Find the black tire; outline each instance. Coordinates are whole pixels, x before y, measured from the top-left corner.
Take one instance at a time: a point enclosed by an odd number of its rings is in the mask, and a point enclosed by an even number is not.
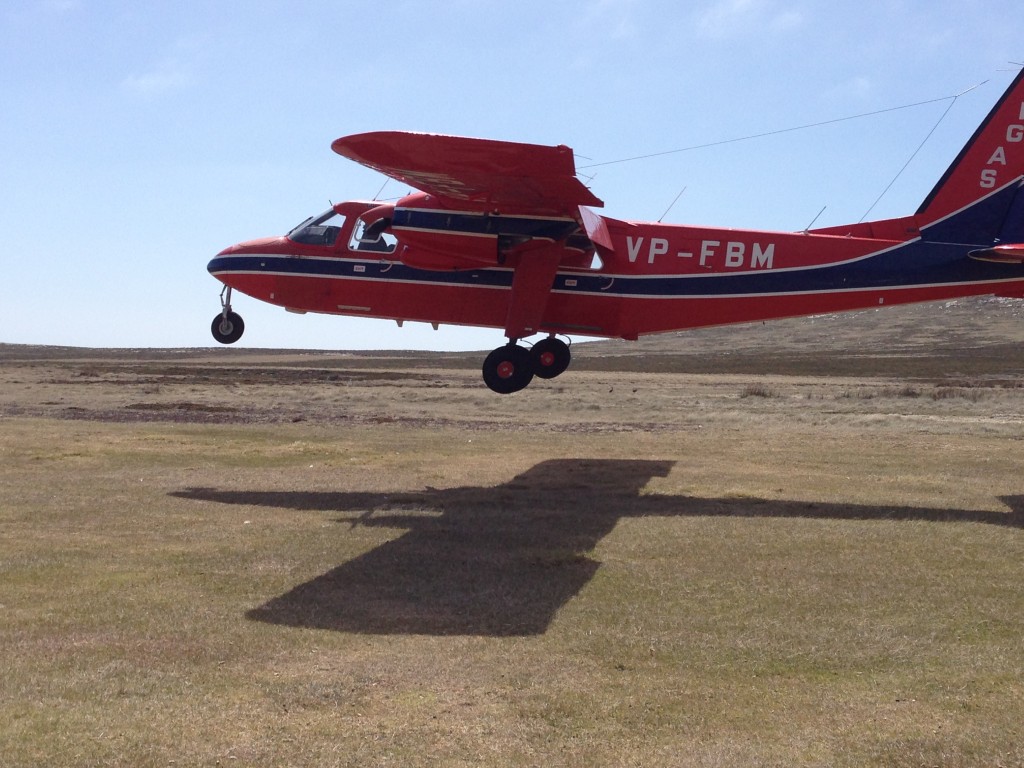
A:
[[[232,344],[238,341],[244,333],[244,323],[241,316],[233,312],[229,312],[226,317],[222,314],[218,314],[213,320],[211,327],[211,331],[215,340],[223,344]]]
[[[509,394],[524,389],[532,381],[534,373],[532,356],[529,350],[519,346],[510,344],[493,350],[484,361],[482,369],[484,381],[492,391],[502,394]]]
[[[571,353],[568,345],[559,339],[548,337],[537,342],[532,348],[531,353],[535,375],[545,379],[552,379],[563,373],[569,366],[571,359]]]

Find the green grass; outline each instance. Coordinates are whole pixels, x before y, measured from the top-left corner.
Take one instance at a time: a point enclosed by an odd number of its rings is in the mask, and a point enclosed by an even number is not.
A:
[[[4,765],[645,765],[1010,765],[1024,762],[1019,716],[1024,702],[1024,534],[1012,514],[1024,444],[996,433],[943,434],[852,419],[841,436],[781,419],[761,421],[756,442],[730,418],[701,430],[587,435],[404,427],[191,425],[5,419],[0,424],[0,762]]]

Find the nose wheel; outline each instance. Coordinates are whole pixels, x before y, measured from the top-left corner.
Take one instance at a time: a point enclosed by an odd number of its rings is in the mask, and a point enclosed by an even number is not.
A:
[[[231,288],[226,286],[221,295],[222,311],[212,320],[211,331],[215,340],[222,344],[233,344],[240,339],[244,331],[244,323],[240,315],[232,311],[230,300],[231,296]]]
[[[211,331],[215,340],[223,344],[230,344],[234,343],[240,339],[244,331],[244,323],[240,315],[230,311],[227,315],[218,314],[213,320],[211,327]]]
[[[568,345],[556,338],[550,337],[535,344],[531,350],[520,347],[513,339],[507,344],[492,351],[484,361],[482,370],[484,382],[492,391],[502,394],[508,394],[522,390],[530,384],[535,375],[541,378],[550,379],[559,375],[567,369],[571,358]]]

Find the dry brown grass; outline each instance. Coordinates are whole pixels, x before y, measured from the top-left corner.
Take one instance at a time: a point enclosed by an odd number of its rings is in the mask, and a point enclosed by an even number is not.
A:
[[[269,357],[257,361],[100,356],[89,360],[8,361],[0,374],[0,659],[0,761],[5,765],[783,765],[1010,765],[1024,763],[1019,716],[1024,704],[1024,487],[1024,389],[965,373],[958,382],[865,377],[579,371],[507,399],[481,391],[474,369],[380,365],[358,369]]]

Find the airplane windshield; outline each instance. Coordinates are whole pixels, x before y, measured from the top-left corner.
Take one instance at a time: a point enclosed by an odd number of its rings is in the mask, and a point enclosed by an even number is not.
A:
[[[286,237],[296,243],[330,246],[334,244],[344,221],[344,216],[330,209],[318,216],[308,218],[289,232]]]

